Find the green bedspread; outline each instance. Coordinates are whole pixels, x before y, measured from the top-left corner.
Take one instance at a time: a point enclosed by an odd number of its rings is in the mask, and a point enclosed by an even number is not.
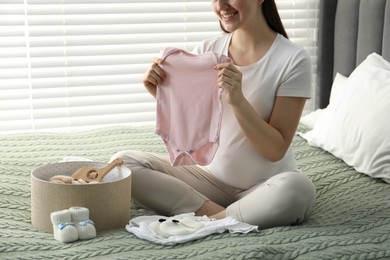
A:
[[[68,134],[52,134],[44,133],[5,135],[0,137],[0,259],[80,259],[87,258],[110,259],[390,259],[390,185],[358,173],[338,159],[320,149],[311,147],[299,135],[294,138],[293,144],[298,162],[302,170],[314,183],[317,188],[317,199],[312,216],[309,221],[299,226],[277,227],[246,235],[225,233],[206,237],[199,240],[176,246],[161,246],[142,240],[122,229],[98,233],[97,237],[91,240],[63,244],[53,239],[52,235],[38,232],[30,223],[30,174],[33,169],[42,165],[60,160],[67,156],[82,156],[98,161],[106,161],[117,151],[131,149],[165,153],[164,145],[151,126],[137,127],[127,127],[121,126]],[[132,212],[133,217],[146,213],[143,210],[134,208]],[[300,126],[301,131],[306,129]]]

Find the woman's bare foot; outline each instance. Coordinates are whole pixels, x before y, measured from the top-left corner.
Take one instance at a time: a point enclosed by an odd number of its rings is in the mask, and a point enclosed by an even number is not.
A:
[[[223,211],[220,212],[211,216],[210,217],[210,218],[221,219],[225,218],[226,217],[226,213],[224,209]]]
[[[209,200],[210,201],[206,201],[195,213],[195,215],[201,216],[206,215],[206,216],[218,219],[221,219],[225,217],[225,208]]]

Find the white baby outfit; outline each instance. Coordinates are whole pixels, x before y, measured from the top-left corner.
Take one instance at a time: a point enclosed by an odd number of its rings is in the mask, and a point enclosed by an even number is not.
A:
[[[257,226],[250,225],[239,221],[231,217],[227,217],[223,219],[217,220],[210,219],[206,216],[195,216],[194,213],[186,213],[170,217],[156,215],[148,216],[142,216],[131,219],[129,224],[126,226],[126,230],[140,238],[156,243],[164,245],[171,245],[183,243],[201,238],[216,233],[222,233],[228,231],[231,233],[243,233],[256,232],[258,231]]]

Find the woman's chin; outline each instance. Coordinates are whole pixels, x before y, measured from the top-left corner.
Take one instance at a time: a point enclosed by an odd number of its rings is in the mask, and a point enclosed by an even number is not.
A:
[[[229,32],[230,33],[236,30],[237,28],[237,26],[232,24],[225,24],[223,23],[222,25],[225,31]]]

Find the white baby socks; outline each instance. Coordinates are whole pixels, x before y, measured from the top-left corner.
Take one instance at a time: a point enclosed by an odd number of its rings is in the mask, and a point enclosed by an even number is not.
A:
[[[59,241],[65,243],[75,241],[78,239],[78,232],[73,222],[71,222],[71,215],[69,211],[70,210],[63,210],[59,211],[53,212],[51,214],[51,221],[53,225],[54,238]]]
[[[51,214],[51,220],[53,227],[54,238],[59,241],[64,243],[71,242],[81,239],[81,240],[90,239],[96,237],[96,230],[93,221],[89,219],[89,212],[88,208],[80,207],[70,207],[72,208],[53,212]]]
[[[90,239],[96,237],[96,230],[93,221],[89,219],[89,212],[88,208],[80,207],[72,207],[69,209],[71,216],[72,220],[74,223],[78,231],[79,239],[83,240],[88,239]]]

